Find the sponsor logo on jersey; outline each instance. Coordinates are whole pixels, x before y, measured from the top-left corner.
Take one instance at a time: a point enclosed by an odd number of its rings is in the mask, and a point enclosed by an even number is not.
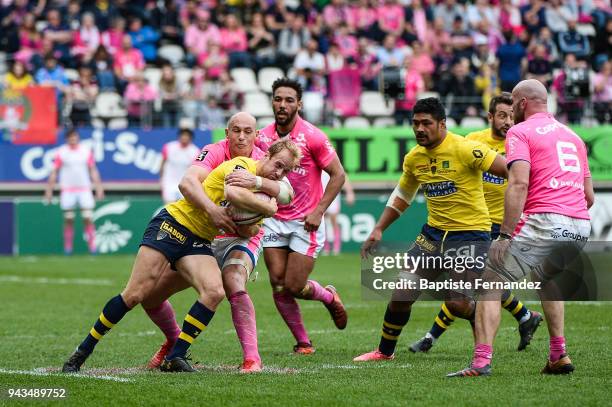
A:
[[[483,182],[491,183],[494,184],[499,185],[503,185],[505,182],[505,178],[499,177],[487,172],[483,172]]]
[[[274,233],[272,233],[264,235],[263,240],[263,242],[277,242],[279,239],[280,238],[278,234]]]
[[[483,152],[479,149],[475,149],[471,151],[474,157],[479,159],[483,157],[484,156]]]
[[[199,155],[196,157],[196,161],[203,161],[207,155],[208,154],[208,150],[202,150]]]
[[[160,230],[165,232],[174,240],[178,241],[179,243],[184,244],[187,238],[184,234],[179,231],[173,226],[169,223],[165,221],[164,220],[160,226]],[[159,233],[158,235],[158,240],[162,240],[160,239],[159,238]]]
[[[415,242],[416,244],[421,250],[426,251],[431,253],[435,252],[437,248],[436,245],[427,240],[427,238],[421,234],[419,234],[416,238]]]
[[[234,169],[234,170],[238,170],[240,169],[244,170],[246,169],[245,167],[240,165],[236,165]]]
[[[441,182],[436,182],[423,184],[422,188],[425,196],[429,198],[434,197],[446,196],[453,194],[457,192],[457,188],[454,181],[445,181]]]

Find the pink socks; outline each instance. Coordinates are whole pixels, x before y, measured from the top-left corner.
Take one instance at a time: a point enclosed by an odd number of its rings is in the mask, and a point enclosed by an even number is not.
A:
[[[325,304],[330,304],[333,300],[333,295],[331,292],[324,288],[317,282],[313,280],[308,280],[307,284],[309,284],[311,288],[311,300],[316,300],[321,301]]]
[[[74,224],[70,223],[68,224],[64,224],[63,236],[64,240],[64,252],[67,254],[71,254],[73,251],[74,226]]]
[[[554,362],[560,359],[562,355],[566,354],[566,349],[565,340],[564,336],[560,336],[556,337],[550,337],[549,342],[549,361]]]
[[[90,223],[85,226],[85,233],[87,241],[89,252],[93,254],[94,253],[96,252],[95,239],[95,225],[92,223]]]
[[[281,316],[294,336],[298,343],[310,343],[310,340],[304,326],[298,303],[290,293],[284,290],[280,292],[273,292],[273,296],[274,302]]]
[[[492,356],[493,350],[492,345],[482,344],[477,344],[475,347],[473,358],[471,366],[473,368],[481,368],[491,363]]]
[[[145,309],[145,311],[149,317],[160,329],[164,334],[169,342],[175,343],[181,331],[181,330],[176,321],[174,311],[171,304],[166,299],[159,307],[151,309]]]
[[[244,360],[250,360],[261,361],[258,351],[257,333],[255,311],[253,304],[247,292],[241,291],[233,294],[228,298],[231,306],[232,319],[243,351],[243,356]]]

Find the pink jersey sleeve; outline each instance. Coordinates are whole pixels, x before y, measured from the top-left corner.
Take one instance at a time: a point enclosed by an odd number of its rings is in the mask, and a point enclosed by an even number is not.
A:
[[[202,149],[200,153],[195,159],[191,165],[196,165],[211,171],[225,161],[225,150],[223,146],[219,143],[214,143],[206,146]]]
[[[531,163],[531,159],[529,145],[525,135],[516,130],[511,128],[507,133],[507,137],[505,142],[506,156],[506,160],[509,167],[512,162],[519,160],[523,160]]]
[[[161,152],[162,156],[163,159],[166,160],[168,159],[168,144],[164,144],[164,145]]]
[[[89,154],[87,161],[87,166],[90,168],[94,167],[95,163],[94,155],[93,154],[93,150],[92,152],[90,149]]]
[[[312,152],[313,157],[318,166],[322,169],[327,167],[334,158],[336,154],[335,150],[328,138],[323,132],[317,131],[319,132],[315,132],[309,140],[309,147]]]
[[[57,152],[54,158],[53,164],[53,168],[57,170],[57,169],[61,168],[62,164],[61,154],[58,152]]]

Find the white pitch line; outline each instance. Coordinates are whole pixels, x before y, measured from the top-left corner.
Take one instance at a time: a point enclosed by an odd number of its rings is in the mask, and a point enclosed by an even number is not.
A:
[[[71,285],[81,285],[104,286],[110,286],[115,285],[113,281],[105,279],[85,279],[77,278],[73,279],[65,278],[29,277],[24,277],[12,275],[0,275],[0,282],[12,283],[35,284],[48,284]]]
[[[112,381],[117,382],[133,382],[134,380],[127,378],[105,375],[97,376],[93,375],[79,374],[75,374],[53,373],[44,371],[43,368],[41,368],[30,370],[12,370],[0,368],[0,374],[28,375],[35,376],[53,376],[67,378],[75,378],[95,379]]]
[[[54,334],[32,335],[10,335],[0,336],[0,340],[17,340],[30,339],[53,338],[71,338],[82,337],[84,333],[74,333],[72,334],[64,335]],[[135,336],[140,337],[147,336],[162,335],[162,332],[152,331],[143,331],[139,332],[118,332],[114,334],[114,336],[127,337],[133,337]]]

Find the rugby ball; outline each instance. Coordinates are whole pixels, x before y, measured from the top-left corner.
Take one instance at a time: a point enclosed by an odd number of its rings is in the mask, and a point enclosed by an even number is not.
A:
[[[262,214],[254,213],[250,211],[234,206],[232,206],[232,218],[237,225],[250,225],[260,221],[264,217]],[[255,196],[259,199],[267,202],[271,200],[271,197],[265,193],[261,192],[254,192]]]

